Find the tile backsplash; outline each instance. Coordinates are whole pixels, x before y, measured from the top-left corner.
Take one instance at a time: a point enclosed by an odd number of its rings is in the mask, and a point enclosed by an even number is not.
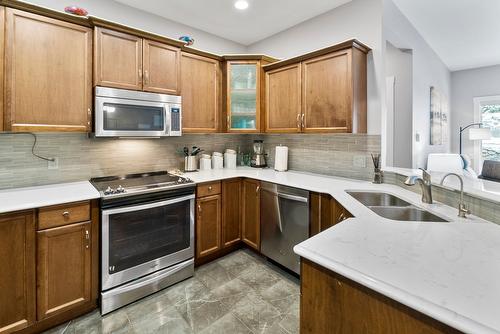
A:
[[[281,145],[289,147],[288,167],[292,170],[296,170],[322,174],[370,180],[373,176],[373,164],[371,158],[371,154],[380,153],[380,136],[376,135],[354,134],[267,134],[263,135],[254,135],[252,139],[263,139],[268,157],[268,165],[273,166],[274,162],[275,147]]]
[[[35,152],[43,156],[58,157],[58,169],[48,169],[47,162],[31,155],[32,135],[0,135],[0,189],[85,180],[93,177],[179,168],[183,168],[183,156],[176,151],[184,146],[200,146],[208,153],[215,151],[222,151],[226,148],[240,149],[250,153],[253,139],[263,139],[268,157],[268,164],[272,167],[274,158],[274,147],[281,144],[289,146],[289,169],[370,180],[372,173],[370,153],[380,153],[380,136],[368,135],[322,134],[272,134],[254,135],[232,134],[191,134],[160,139],[114,139],[88,138],[86,134],[37,134],[38,140]]]

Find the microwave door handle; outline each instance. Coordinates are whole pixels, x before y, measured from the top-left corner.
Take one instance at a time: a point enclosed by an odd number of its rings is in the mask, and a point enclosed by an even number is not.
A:
[[[164,106],[164,113],[165,129],[165,133],[166,135],[170,135],[172,130],[171,129],[171,106],[168,104]]]
[[[107,210],[103,210],[103,215],[110,215],[114,214],[132,212],[136,211],[149,209],[173,204],[189,200],[194,200],[195,196],[193,193],[193,195],[189,195],[169,200],[164,201],[145,204],[141,205],[129,206],[121,208],[111,209]]]

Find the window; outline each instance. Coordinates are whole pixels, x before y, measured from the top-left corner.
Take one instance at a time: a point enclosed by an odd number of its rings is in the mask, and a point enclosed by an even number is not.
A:
[[[481,147],[481,156],[482,160],[491,160],[500,161],[500,99],[497,101],[489,101],[485,103],[480,104],[481,117],[481,121],[484,127],[491,129],[492,134],[492,138],[489,140],[483,140]]]

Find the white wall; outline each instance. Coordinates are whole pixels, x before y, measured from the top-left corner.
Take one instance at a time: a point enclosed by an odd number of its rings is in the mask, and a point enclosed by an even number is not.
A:
[[[430,87],[434,85],[450,102],[451,94],[451,74],[447,67],[406,18],[391,0],[384,0],[383,21],[383,35],[385,39],[398,48],[407,49],[411,49],[413,56],[413,129],[412,134],[413,150],[413,167],[425,167],[428,154],[435,152],[449,152],[450,146],[449,141],[441,145],[430,146]],[[418,132],[421,141],[416,142],[415,137]],[[387,143],[382,143],[383,147]]]
[[[393,94],[394,112],[393,117],[388,116],[388,123],[391,118],[393,126],[387,127],[392,129],[392,148],[388,148],[387,152],[388,156],[392,155],[391,159],[393,167],[412,168],[412,115],[412,93],[413,88],[412,81],[412,52],[405,50],[401,50],[395,47],[391,44],[387,42],[385,55],[386,76],[390,77],[394,77],[394,96]],[[390,140],[389,132],[388,130],[388,140]]]
[[[84,8],[88,11],[90,15],[98,17],[162,35],[175,39],[183,35],[191,35],[195,40],[194,47],[217,54],[242,53],[246,52],[246,46],[234,42],[183,24],[169,20],[164,18],[120,3],[110,0],[74,0],[70,1],[64,0],[28,0],[34,4],[44,6],[56,10],[63,11],[65,6],[72,5],[76,5]]]
[[[382,42],[381,35],[382,21],[382,0],[353,0],[353,1],[271,36],[248,47],[248,53],[263,53],[282,58],[286,58],[298,55],[338,43],[349,39],[356,38],[373,49],[368,58],[368,134],[381,134],[381,86],[385,85],[385,79],[383,75]]]
[[[460,126],[466,126],[474,122],[474,111],[473,98],[478,97],[500,95],[500,65],[486,67],[452,72],[451,77],[452,94],[451,101],[451,137],[452,143],[451,147],[453,152],[459,152],[459,130]],[[474,159],[474,143],[468,140],[468,135],[466,130],[463,137],[463,153],[468,154],[470,158]]]

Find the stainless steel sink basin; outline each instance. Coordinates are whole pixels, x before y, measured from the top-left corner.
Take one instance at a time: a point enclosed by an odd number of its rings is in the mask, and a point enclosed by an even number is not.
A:
[[[391,220],[400,221],[431,222],[448,222],[448,221],[430,212],[414,206],[410,203],[403,200],[393,195],[387,193],[379,192],[347,191],[347,193],[380,216]]]
[[[393,195],[386,193],[378,192],[374,192],[348,191],[347,193],[353,197],[366,206],[370,207],[373,206],[405,207],[410,206],[411,204]]]
[[[389,219],[399,221],[407,221],[430,222],[448,222],[448,221],[427,211],[413,207],[385,207],[370,207],[370,209],[380,216]]]

